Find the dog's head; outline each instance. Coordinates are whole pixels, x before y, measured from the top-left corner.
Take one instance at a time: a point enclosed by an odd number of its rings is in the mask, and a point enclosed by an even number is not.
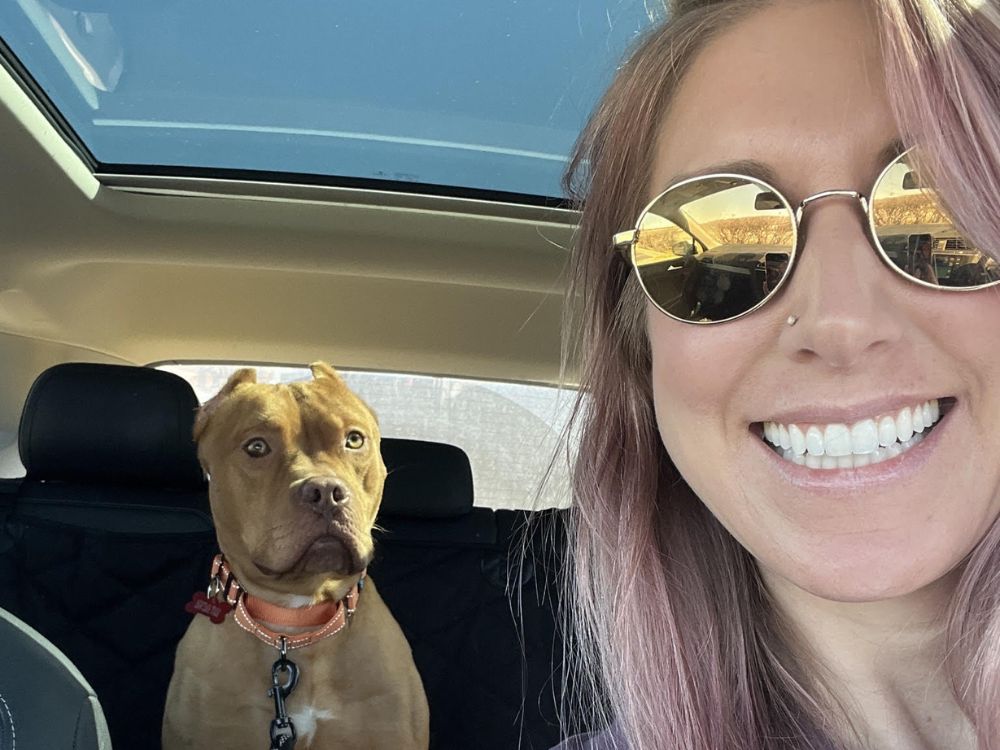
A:
[[[380,436],[375,415],[327,363],[318,362],[311,365],[313,380],[281,385],[257,384],[254,369],[243,369],[233,374],[219,393],[201,407],[196,418],[194,432],[199,458],[210,479],[210,497],[219,543],[244,586],[253,593],[279,594],[288,597],[307,596],[316,600],[328,598],[342,580],[358,576],[370,562],[373,553],[372,530],[381,499],[386,471],[380,452]]]

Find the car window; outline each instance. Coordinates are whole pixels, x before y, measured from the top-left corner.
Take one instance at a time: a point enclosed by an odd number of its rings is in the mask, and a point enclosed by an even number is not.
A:
[[[649,25],[653,5],[640,0],[589,3],[534,0],[495,2],[389,0],[381,3],[344,3],[313,0],[277,4],[268,0],[244,0],[239,4],[182,0],[163,2],[18,0],[0,4],[0,27],[5,45],[105,172],[131,167],[249,170],[397,184],[412,190],[421,185],[510,193],[509,199],[562,195],[560,180],[570,148],[627,45]]]
[[[15,478],[24,476],[25,471],[19,459],[17,443],[17,433],[0,430],[0,478]]]
[[[567,460],[556,452],[576,391],[552,386],[405,374],[401,373],[340,370],[347,383],[377,412],[383,436],[442,442],[458,446],[469,455],[473,473],[476,506],[494,508],[538,508],[565,507],[569,504]],[[231,373],[245,365],[205,363],[170,363],[156,366],[185,378],[193,387],[200,401],[206,401],[220,389]],[[258,382],[288,382],[312,378],[308,368],[267,366],[256,366]],[[544,484],[551,463],[551,472]]]

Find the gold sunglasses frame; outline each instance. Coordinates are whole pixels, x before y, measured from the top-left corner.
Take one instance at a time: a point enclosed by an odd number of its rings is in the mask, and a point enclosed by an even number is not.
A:
[[[904,271],[891,260],[878,238],[870,197],[853,190],[828,190],[819,192],[803,199],[794,210],[782,192],[764,180],[746,175],[734,173],[712,173],[692,177],[673,183],[651,200],[640,213],[634,229],[618,232],[613,235],[613,247],[630,265],[646,297],[660,312],[677,321],[695,325],[712,325],[734,321],[754,312],[769,302],[775,299],[792,275],[799,252],[800,224],[805,207],[818,200],[833,197],[853,198],[859,202],[866,216],[870,242],[884,264],[908,282],[938,291],[963,293],[985,289],[999,285],[1000,279],[974,286],[962,287],[943,286],[915,278]],[[712,321],[688,320],[671,313],[660,306],[646,287],[638,267],[635,250],[641,224],[647,213],[670,191],[699,181],[718,178],[743,180],[764,188],[774,194],[781,202],[792,221],[792,246],[787,267],[778,284],[754,306],[742,313],[731,317]],[[869,196],[874,195],[885,176],[895,165],[914,152],[915,148],[910,148],[896,156],[882,169],[872,186]]]

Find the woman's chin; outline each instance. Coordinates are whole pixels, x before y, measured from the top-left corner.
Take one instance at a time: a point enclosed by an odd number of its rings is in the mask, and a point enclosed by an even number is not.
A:
[[[790,552],[775,563],[758,560],[762,575],[769,589],[776,593],[778,589],[793,589],[829,602],[854,603],[888,601],[936,589],[941,585],[953,586],[968,551],[952,551],[923,545],[924,555],[912,555],[913,546],[905,545],[893,548],[875,548],[870,546],[852,550],[855,554],[851,555],[848,550],[837,550],[830,543],[803,548],[800,554]]]

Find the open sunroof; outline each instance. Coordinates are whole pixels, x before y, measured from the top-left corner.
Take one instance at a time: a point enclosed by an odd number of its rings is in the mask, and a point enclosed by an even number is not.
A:
[[[560,178],[573,142],[626,48],[650,22],[652,0],[496,0],[492,2],[387,0],[373,4],[335,0],[37,0],[10,0],[0,4],[0,38],[102,168],[145,167],[155,171],[268,172],[441,187],[459,192],[486,191],[545,197],[561,197]]]

